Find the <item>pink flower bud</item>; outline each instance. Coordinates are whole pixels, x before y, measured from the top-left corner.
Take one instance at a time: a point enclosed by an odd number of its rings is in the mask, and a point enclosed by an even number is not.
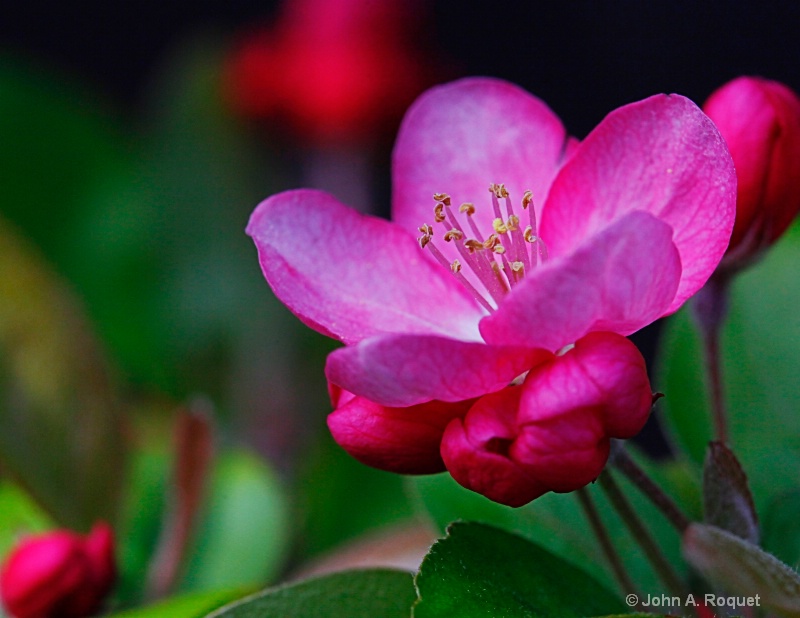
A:
[[[737,209],[735,223],[728,251],[722,265],[735,268],[747,264],[773,242],[785,231],[800,210],[800,98],[789,88],[778,82],[752,77],[739,77],[716,90],[704,104],[704,111],[715,123],[729,147],[738,176]]]
[[[98,522],[85,538],[67,530],[59,530],[38,536],[23,539],[8,556],[0,572],[0,596],[8,613],[15,618],[79,618],[93,614],[100,608],[102,602],[111,589],[116,577],[113,530],[104,522]]]

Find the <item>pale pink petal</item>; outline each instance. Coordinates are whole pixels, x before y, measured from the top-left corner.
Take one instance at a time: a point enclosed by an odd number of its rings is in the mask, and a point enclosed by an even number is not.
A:
[[[553,256],[562,256],[574,251],[585,242],[628,212],[642,210],[660,218],[672,227],[683,270],[679,287],[667,310],[671,313],[702,286],[716,267],[728,244],[735,214],[736,180],[732,160],[725,144],[714,125],[693,102],[679,95],[658,95],[620,108],[609,114],[579,146],[553,182],[542,216],[541,235]]]
[[[555,258],[535,269],[504,300],[497,311],[481,321],[480,330],[486,341],[495,345],[516,345],[546,348],[554,352],[592,331],[608,330],[626,335],[634,332],[666,313],[675,295],[681,272],[681,265],[670,226],[645,212],[631,212],[591,238],[574,253]]]
[[[251,217],[246,231],[256,243],[263,273],[278,298],[309,326],[326,335],[351,343],[385,332],[438,333],[457,338],[478,340],[476,323],[484,312],[447,270],[429,262],[412,236],[388,221],[363,215],[343,205],[326,193],[310,190],[299,190],[278,194],[261,203]]]
[[[445,431],[441,446],[441,454],[449,472],[459,484],[494,501],[514,507],[522,506],[550,490],[509,457],[508,449],[517,435],[515,420],[521,391],[520,387],[509,387],[501,391],[482,397],[470,410],[466,417],[452,420]]]
[[[440,454],[440,444],[445,427],[454,418],[465,415],[474,400],[452,403],[435,401],[405,408],[393,408],[381,406],[362,397],[356,397],[328,416],[328,425],[335,441],[352,456],[366,465],[388,471],[405,474],[429,474],[443,471],[445,467]]]
[[[433,335],[400,335],[379,336],[365,340],[358,344],[338,349],[327,357],[326,374],[329,381],[349,391],[385,406],[406,407],[433,400],[452,402],[473,398],[502,389],[524,372],[551,357],[549,352],[530,348],[493,346],[450,339]]]
[[[567,136],[559,119],[542,101],[516,86],[500,80],[485,78],[469,78],[434,88],[422,95],[407,113],[400,130],[393,154],[393,219],[407,230],[415,230],[422,223],[433,223],[433,194],[442,192],[450,195],[456,208],[465,201],[476,205],[475,219],[488,236],[494,216],[488,186],[493,183],[505,183],[518,211],[524,190],[533,190],[535,203],[542,205],[562,158]]]

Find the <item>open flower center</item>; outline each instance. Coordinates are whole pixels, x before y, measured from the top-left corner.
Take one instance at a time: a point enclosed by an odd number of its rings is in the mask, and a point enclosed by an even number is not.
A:
[[[443,237],[444,241],[455,245],[461,259],[449,261],[433,241],[435,227],[426,223],[418,228],[422,235],[418,240],[421,247],[428,249],[437,260],[450,271],[487,311],[493,312],[507,293],[520,282],[531,269],[547,260],[548,255],[546,246],[538,235],[536,218],[531,190],[523,194],[521,207],[528,212],[529,224],[522,230],[520,219],[515,213],[509,193],[503,184],[491,184],[489,188],[494,214],[491,233],[485,235],[473,219],[476,209],[473,203],[460,204],[457,214],[453,209],[449,194],[435,193],[434,222],[444,228]],[[501,208],[501,199],[505,208],[505,217]],[[467,277],[465,271],[473,276]],[[461,223],[466,219],[466,226]]]

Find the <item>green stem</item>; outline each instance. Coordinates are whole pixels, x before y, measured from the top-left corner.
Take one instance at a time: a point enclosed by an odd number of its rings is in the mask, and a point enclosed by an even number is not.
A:
[[[577,491],[577,496],[585,514],[617,581],[624,595],[637,592],[634,584],[627,572],[622,561],[611,540],[588,490],[584,487]]]
[[[671,594],[686,598],[688,591],[679,577],[662,553],[660,549],[613,478],[606,469],[599,477],[599,483],[615,509],[622,519],[634,538],[640,546],[656,572],[662,580]]]
[[[679,508],[675,503],[629,455],[621,443],[617,443],[612,459],[612,465],[629,479],[665,516],[681,535],[692,522]]]

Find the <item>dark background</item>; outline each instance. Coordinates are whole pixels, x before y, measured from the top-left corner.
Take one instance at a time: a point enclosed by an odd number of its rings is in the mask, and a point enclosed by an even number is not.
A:
[[[661,0],[579,0],[564,2],[530,2],[506,0],[460,2],[442,1],[421,3],[428,11],[425,34],[428,41],[450,60],[456,73],[468,75],[486,74],[513,80],[543,98],[558,112],[573,133],[583,137],[609,109],[659,91],[678,92],[700,101],[716,86],[740,74],[756,74],[780,80],[800,90],[800,2]],[[155,66],[178,42],[200,30],[224,37],[275,15],[278,2],[248,0],[176,2],[145,0],[135,3],[84,1],[29,0],[25,2],[5,2],[0,10],[0,45],[4,51],[28,55],[41,64],[85,78],[125,108],[134,111]]]

